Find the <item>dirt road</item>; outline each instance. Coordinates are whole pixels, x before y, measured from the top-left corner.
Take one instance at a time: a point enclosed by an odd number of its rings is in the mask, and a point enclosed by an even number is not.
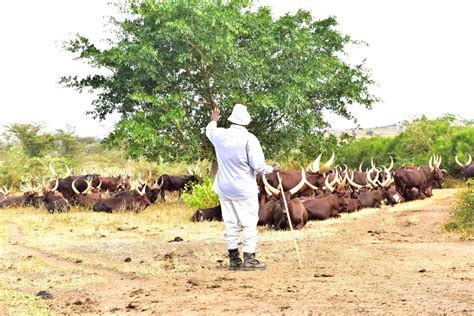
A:
[[[212,239],[200,238],[181,243],[159,242],[144,238],[127,251],[131,261],[129,270],[125,271],[106,264],[92,264],[84,258],[84,263],[62,254],[25,245],[22,239],[22,231],[13,221],[10,225],[10,245],[24,255],[36,256],[54,266],[78,266],[89,274],[103,277],[105,281],[62,291],[49,287],[54,298],[47,301],[51,308],[59,314],[89,313],[94,314],[150,313],[169,314],[205,314],[230,313],[234,314],[279,313],[291,314],[326,313],[334,314],[347,313],[474,313],[474,243],[447,234],[441,229],[454,199],[454,191],[445,190],[436,192],[434,197],[428,200],[409,203],[391,208],[368,209],[324,222],[312,222],[298,234],[304,269],[298,268],[290,232],[261,232],[258,257],[270,266],[267,270],[260,272],[234,272],[226,270],[227,261],[224,243]],[[135,269],[147,269],[148,261],[136,259],[144,256],[144,252],[152,253],[165,272],[155,275],[134,274]],[[216,228],[206,223],[208,230],[221,234],[220,226]],[[107,256],[104,250],[91,254],[98,257]],[[74,252],[80,256],[80,249],[76,248]]]

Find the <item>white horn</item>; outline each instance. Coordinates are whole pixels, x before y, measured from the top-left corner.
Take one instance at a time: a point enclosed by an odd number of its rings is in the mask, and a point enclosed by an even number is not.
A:
[[[322,171],[321,173],[325,173],[324,172],[328,171],[333,163],[335,158],[335,155],[334,150],[331,157],[321,168],[321,172]]]
[[[320,161],[322,154],[320,154],[315,160],[312,165],[313,172],[315,173],[319,172],[320,168]]]
[[[455,159],[456,163],[461,167],[464,167],[464,165],[458,160],[458,156],[456,154]]]
[[[49,169],[53,177],[54,175],[54,177],[58,174],[56,174],[52,165],[52,162],[50,162],[49,165]]]
[[[295,194],[304,186],[306,178],[305,173],[305,171],[303,167],[301,167],[301,182],[300,180],[299,184],[289,191],[291,195],[293,195]]]
[[[393,159],[390,155],[391,163],[389,167],[388,166],[388,171],[391,171],[394,165]]]
[[[470,154],[468,154],[469,156],[469,158],[467,162],[466,161],[466,165],[470,165],[472,161],[472,158]]]
[[[263,175],[262,173],[262,179],[265,186],[266,187],[267,187],[269,191],[270,189],[270,192],[276,195],[280,194],[279,193],[279,190],[278,190],[272,186],[268,183],[266,178],[264,173]]]
[[[433,165],[432,167],[432,162],[433,156],[431,156],[429,160],[429,166],[430,170],[434,170]]]
[[[66,165],[66,173],[64,177],[65,178],[71,176],[72,173],[70,168]]]
[[[75,186],[75,182],[78,180],[76,178],[72,183],[72,188],[75,194],[80,195],[81,193],[79,192]]]
[[[362,168],[364,161],[362,161],[359,166],[359,172],[363,172]]]
[[[358,184],[354,182],[353,181],[354,176],[354,172],[352,172],[352,177],[348,178],[350,177],[347,178],[350,185],[356,188],[356,189],[360,189],[364,186]]]

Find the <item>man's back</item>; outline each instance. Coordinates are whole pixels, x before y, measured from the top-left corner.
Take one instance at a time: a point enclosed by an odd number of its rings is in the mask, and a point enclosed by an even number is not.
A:
[[[255,181],[254,170],[249,163],[248,151],[248,147],[255,145],[256,140],[255,136],[248,132],[245,127],[237,125],[231,125],[229,129],[219,128],[215,128],[207,132],[208,136],[215,148],[218,164],[218,172],[214,186],[214,190],[220,195],[233,200],[244,199],[256,194],[257,190]]]

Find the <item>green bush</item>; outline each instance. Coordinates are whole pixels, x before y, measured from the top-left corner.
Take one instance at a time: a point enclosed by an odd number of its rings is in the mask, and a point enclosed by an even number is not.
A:
[[[451,217],[450,221],[445,224],[445,229],[449,231],[458,231],[467,236],[474,236],[474,190],[463,190],[458,195],[458,200],[451,213]]]
[[[207,208],[217,206],[219,203],[219,199],[217,194],[212,190],[213,181],[214,180],[208,177],[205,177],[202,184],[197,184],[193,186],[192,194],[186,193],[183,194],[182,197],[184,201],[189,207],[194,209],[197,208]]]
[[[441,168],[447,170],[448,175],[460,178],[459,168],[454,159],[456,153],[462,161],[466,161],[469,153],[472,153],[474,149],[474,126],[469,124],[465,125],[458,123],[453,115],[446,115],[439,118],[431,119],[424,117],[404,123],[404,131],[394,137],[381,137],[379,136],[368,138],[355,139],[344,144],[340,144],[340,148],[337,151],[337,162],[346,164],[352,168],[357,168],[362,161],[365,161],[364,167],[370,166],[369,162],[372,156],[375,160],[377,165],[387,165],[390,161],[389,156],[393,157],[396,166],[411,165],[427,165],[431,156],[436,153],[442,157],[442,161]]]

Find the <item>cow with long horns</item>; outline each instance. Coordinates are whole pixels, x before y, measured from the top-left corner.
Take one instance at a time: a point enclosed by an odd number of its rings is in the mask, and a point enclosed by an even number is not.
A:
[[[116,210],[138,211],[142,210],[151,205],[151,203],[146,194],[146,186],[143,186],[141,190],[137,187],[131,190],[122,192],[112,197],[105,199],[100,200],[93,206],[93,210],[97,212],[102,212],[100,211],[111,213]]]
[[[470,178],[474,178],[474,165],[472,162],[472,157],[469,153],[468,155],[468,160],[464,164],[460,162],[457,155],[455,156],[455,160],[458,165],[459,165],[460,169],[465,181],[466,181]]]

